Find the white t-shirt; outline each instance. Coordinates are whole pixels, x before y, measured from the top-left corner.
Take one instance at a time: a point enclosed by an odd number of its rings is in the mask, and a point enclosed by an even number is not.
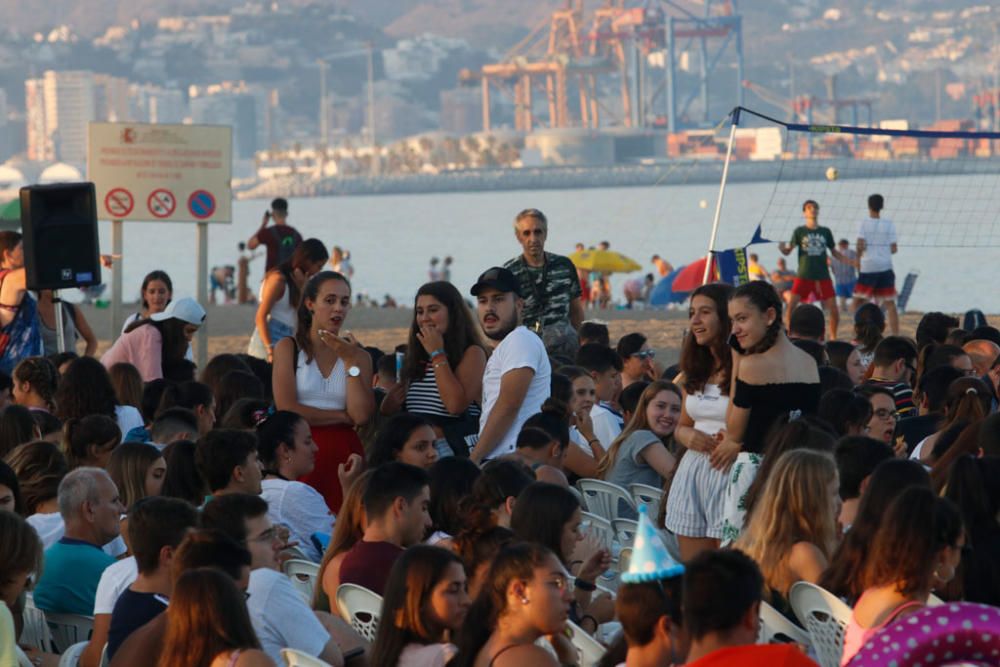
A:
[[[574,444],[587,455],[593,458],[593,452],[587,440],[579,431],[576,426],[571,426],[569,430],[569,436],[570,442]]]
[[[323,555],[313,544],[311,538],[313,533],[331,534],[334,519],[322,495],[309,485],[300,482],[277,479],[262,480],[262,497],[268,504],[268,515],[273,523],[287,525],[290,531],[290,540],[299,542],[298,547],[311,560],[318,563]]]
[[[622,431],[623,425],[623,421],[620,416],[603,406],[597,403],[595,403],[591,410],[591,417],[595,436],[600,442],[603,448],[607,450]]]
[[[133,555],[113,564],[104,570],[99,581],[95,597],[94,615],[103,614],[111,615],[119,597],[137,578],[138,573],[136,560]]]
[[[63,518],[59,512],[51,513],[37,513],[26,518],[27,523],[33,527],[43,543],[43,549],[46,549],[61,539],[65,532],[65,524]],[[104,552],[115,558],[126,553],[128,549],[120,535],[102,547]]]
[[[267,568],[259,568],[251,571],[248,592],[247,607],[253,627],[264,651],[277,664],[284,664],[279,651],[283,648],[294,648],[311,656],[318,657],[330,639],[330,635],[288,578],[280,572]]]
[[[457,647],[449,643],[437,643],[425,645],[414,643],[410,643],[405,646],[400,654],[396,667],[444,667],[457,653]]]
[[[539,412],[543,403],[550,395],[551,368],[544,345],[540,337],[523,326],[519,326],[507,335],[496,348],[488,360],[484,372],[482,393],[483,397],[482,413],[480,419],[480,437],[499,396],[502,377],[508,372],[522,368],[534,369],[534,374],[514,420],[493,451],[487,454],[485,458],[494,458],[514,452],[516,447],[516,438],[527,418]]]
[[[891,245],[897,243],[897,235],[895,226],[890,220],[882,218],[877,219],[869,218],[860,221],[857,237],[865,241],[865,249],[860,262],[860,272],[870,273],[892,270],[892,260]]]
[[[145,426],[140,412],[135,407],[126,405],[116,405],[115,410],[116,419],[121,432],[123,440],[128,432],[134,428],[140,428]]]

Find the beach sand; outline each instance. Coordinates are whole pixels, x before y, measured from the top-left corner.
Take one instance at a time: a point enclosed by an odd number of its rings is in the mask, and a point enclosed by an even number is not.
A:
[[[640,332],[648,337],[650,346],[657,351],[657,360],[665,366],[677,362],[683,336],[687,326],[686,312],[682,310],[587,310],[586,319],[603,321],[608,324],[612,343],[627,333]],[[412,311],[408,308],[385,309],[377,308],[355,308],[348,316],[345,329],[351,331],[362,344],[390,351],[397,345],[406,342]],[[254,306],[209,306],[208,311],[209,341],[209,355],[245,352],[252,328],[255,311]],[[110,311],[83,305],[84,313],[99,339],[99,354],[108,348],[111,342]],[[901,318],[901,334],[907,336],[913,336],[922,313],[906,313]],[[841,314],[841,337],[846,339],[851,330],[851,319],[845,314]],[[134,306],[123,311],[128,315],[136,310]]]

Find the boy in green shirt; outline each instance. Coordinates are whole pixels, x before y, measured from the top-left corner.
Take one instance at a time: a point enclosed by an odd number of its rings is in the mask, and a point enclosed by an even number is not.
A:
[[[798,247],[798,271],[792,286],[786,318],[790,321],[792,312],[801,301],[811,296],[822,303],[828,314],[830,340],[836,340],[839,321],[839,315],[836,302],[836,294],[829,272],[827,250],[835,258],[844,263],[856,266],[857,262],[838,251],[831,230],[818,224],[819,204],[813,200],[806,200],[802,208],[806,223],[793,231],[790,243],[779,242],[778,249],[784,255],[789,255],[794,248]]]

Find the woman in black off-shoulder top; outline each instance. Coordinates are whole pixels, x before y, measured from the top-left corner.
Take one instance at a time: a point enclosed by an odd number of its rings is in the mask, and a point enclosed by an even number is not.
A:
[[[762,281],[754,281],[736,288],[729,303],[729,313],[732,324],[733,374],[725,440],[712,453],[713,465],[730,467],[729,483],[727,487],[723,543],[733,540],[742,530],[745,511],[745,495],[760,465],[767,435],[775,421],[783,415],[795,416],[815,413],[820,397],[819,373],[814,359],[790,343],[782,327],[782,301],[771,285]]]

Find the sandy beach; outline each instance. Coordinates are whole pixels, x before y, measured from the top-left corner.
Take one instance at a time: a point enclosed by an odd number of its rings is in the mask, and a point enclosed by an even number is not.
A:
[[[676,362],[687,321],[686,310],[586,310],[588,319],[604,321],[608,324],[612,343],[627,333],[641,332],[649,338],[650,345],[657,351],[658,360],[666,365]],[[406,341],[408,328],[412,317],[412,310],[408,308],[383,309],[379,308],[355,308],[349,315],[345,326],[365,345],[374,346],[387,351]],[[226,305],[208,307],[209,356],[225,352],[236,353],[245,352],[253,324],[255,306]],[[111,342],[110,311],[82,305],[83,311],[99,340],[99,354],[108,348]],[[901,334],[912,337],[922,313],[911,312],[901,316]],[[841,319],[841,337],[846,339],[851,332],[852,320],[843,313]],[[133,306],[125,309],[126,315],[137,309]],[[996,321],[996,316],[991,316],[991,320]]]

